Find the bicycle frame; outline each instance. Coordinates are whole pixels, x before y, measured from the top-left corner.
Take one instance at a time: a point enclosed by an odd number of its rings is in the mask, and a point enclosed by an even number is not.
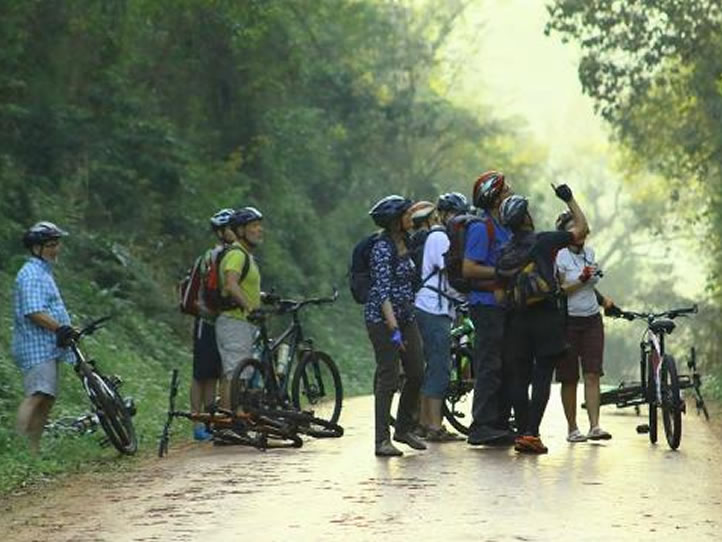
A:
[[[661,364],[665,351],[665,338],[663,333],[655,333],[648,327],[645,331],[640,346],[640,369],[641,381],[645,396],[650,404],[653,397],[657,404],[661,404],[661,389],[660,378]],[[654,390],[647,390],[648,376],[646,373],[648,359],[654,374]]]

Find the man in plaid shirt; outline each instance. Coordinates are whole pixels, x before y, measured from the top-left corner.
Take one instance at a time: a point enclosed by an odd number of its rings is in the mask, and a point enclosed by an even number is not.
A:
[[[12,353],[17,365],[23,373],[25,398],[18,409],[17,430],[28,438],[31,451],[37,452],[42,431],[57,395],[58,381],[58,365],[60,361],[72,361],[72,355],[67,348],[69,341],[77,336],[76,330],[70,326],[70,318],[53,277],[52,265],[58,260],[61,238],[68,234],[50,222],[39,222],[27,230],[23,237],[23,243],[31,255],[16,276],[13,295],[14,322],[12,340]]]

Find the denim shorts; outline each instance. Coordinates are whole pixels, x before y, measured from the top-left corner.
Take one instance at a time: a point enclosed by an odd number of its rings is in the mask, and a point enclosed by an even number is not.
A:
[[[439,399],[443,399],[448,388],[451,359],[450,353],[451,345],[450,331],[452,321],[448,315],[439,315],[426,312],[417,308],[415,314],[422,339],[424,356],[426,364],[422,394],[427,397]]]
[[[23,383],[25,396],[29,397],[35,394],[40,393],[57,398],[58,392],[58,383],[59,363],[56,359],[38,364],[32,367],[23,374]]]

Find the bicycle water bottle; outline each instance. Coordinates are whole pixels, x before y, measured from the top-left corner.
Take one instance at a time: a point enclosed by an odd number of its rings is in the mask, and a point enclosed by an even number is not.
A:
[[[288,344],[282,342],[277,349],[276,362],[276,369],[278,375],[285,375],[287,371],[290,360],[289,357],[289,353],[290,349]]]

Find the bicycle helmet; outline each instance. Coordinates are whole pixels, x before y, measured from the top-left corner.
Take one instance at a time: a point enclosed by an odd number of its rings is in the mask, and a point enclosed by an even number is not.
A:
[[[500,219],[503,225],[507,227],[514,228],[521,225],[528,211],[528,201],[524,196],[518,195],[512,195],[503,200],[500,207]]]
[[[412,206],[411,200],[398,195],[391,195],[383,198],[376,203],[371,209],[369,213],[375,224],[380,227],[385,228],[389,226],[393,220],[399,217]]]
[[[244,226],[252,222],[262,220],[263,216],[261,212],[254,207],[249,206],[241,209],[235,212],[229,223],[233,227]]]
[[[234,209],[229,208],[225,208],[215,213],[210,219],[211,226],[214,230],[222,228],[228,225],[232,218],[235,213]]]
[[[474,205],[483,209],[489,209],[495,199],[501,192],[505,185],[505,177],[503,173],[495,170],[484,172],[476,181],[473,188],[473,201]]]
[[[437,209],[442,212],[453,212],[459,214],[469,212],[469,206],[467,198],[462,194],[458,192],[450,192],[440,195],[437,202]]]
[[[573,214],[568,210],[563,211],[557,218],[555,223],[556,229],[561,231],[565,231],[568,225],[573,219]]]
[[[420,223],[429,218],[436,208],[434,204],[428,201],[422,200],[410,206],[406,212],[409,216],[414,224]]]
[[[30,248],[36,245],[41,245],[49,241],[59,239],[68,235],[68,233],[49,221],[41,221],[30,227],[24,234],[22,240],[25,247]]]

